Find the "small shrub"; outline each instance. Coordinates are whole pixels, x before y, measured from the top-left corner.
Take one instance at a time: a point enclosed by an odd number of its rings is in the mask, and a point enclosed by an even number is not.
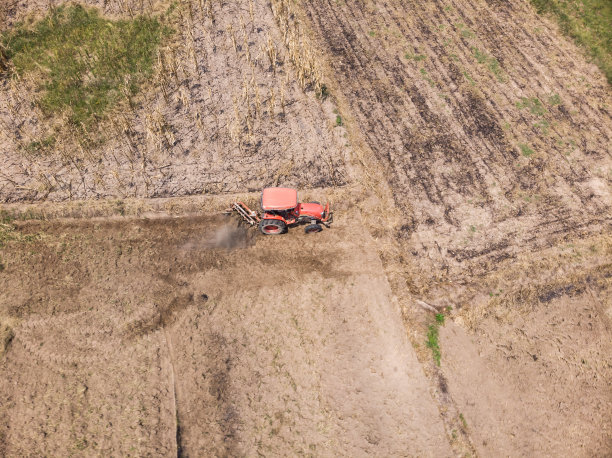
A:
[[[324,84],[323,84],[320,86],[320,90],[318,91],[316,95],[322,100],[326,100],[329,96],[330,95],[329,88]]]
[[[340,127],[341,126],[343,125],[343,121],[341,116],[338,114],[336,117],[336,126]]]
[[[435,316],[436,322],[439,324],[443,325],[445,321],[445,315],[442,313],[437,313]]]

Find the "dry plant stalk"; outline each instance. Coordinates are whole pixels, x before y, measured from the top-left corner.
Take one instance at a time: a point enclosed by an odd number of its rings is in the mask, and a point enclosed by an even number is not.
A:
[[[190,97],[185,87],[181,86],[179,89],[179,99],[181,102],[183,106],[188,108],[190,105]]]
[[[266,51],[270,64],[272,67],[274,74],[276,74],[276,66],[278,53],[274,44],[270,36],[268,35]]]
[[[322,73],[315,58],[312,45],[305,35],[300,33],[300,25],[297,18],[298,16],[293,9],[292,3],[288,0],[271,0],[272,11],[276,21],[283,35],[284,42],[288,49],[289,58],[296,68],[297,76],[298,81],[302,89],[306,89],[308,83],[311,83],[316,92],[320,94],[322,89]]]
[[[283,116],[285,116],[286,115],[285,110],[285,94],[283,88],[283,86],[281,86],[280,89],[280,103]]]
[[[261,102],[258,85],[254,84],[255,102],[255,112],[256,116],[261,116]]]
[[[237,51],[237,44],[235,34],[233,28],[233,27],[231,24],[227,26],[227,30],[230,35],[231,41],[232,39],[232,44],[235,51],[236,53]]]
[[[270,88],[270,93],[268,101],[269,103],[269,108],[270,116],[273,117],[274,117],[275,113],[275,96],[274,89],[272,88]]]
[[[233,101],[235,120],[235,124],[238,126],[242,125],[241,124],[241,120],[239,111],[238,106],[238,102],[236,96],[233,96]]]
[[[200,132],[204,133],[204,127],[202,122],[201,115],[199,111],[196,111],[194,118],[195,120],[196,125]]]

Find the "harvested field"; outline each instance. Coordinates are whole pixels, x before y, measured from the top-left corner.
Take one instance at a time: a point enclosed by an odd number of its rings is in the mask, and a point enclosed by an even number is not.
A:
[[[358,133],[387,175],[394,199],[404,221],[396,236],[409,241],[406,250],[419,257],[424,280],[433,271],[453,280],[490,271],[519,252],[549,247],[561,238],[579,237],[609,229],[611,208],[609,185],[612,162],[612,95],[605,79],[594,66],[585,64],[577,49],[531,9],[527,2],[446,2],[352,1],[338,2],[316,0],[305,7],[316,36],[329,53],[328,61]]]
[[[171,2],[81,2],[96,7],[109,18],[147,14],[164,15],[164,23],[175,32],[158,50],[155,78],[139,94],[115,107],[106,121],[83,137],[75,127],[62,127],[56,117],[49,119],[38,107],[39,92],[35,80],[28,78],[0,78],[0,150],[4,156],[0,176],[0,201],[55,200],[112,197],[158,197],[252,191],[280,183],[303,187],[339,186],[346,183],[345,146],[341,129],[330,129],[334,119],[331,101],[321,104],[311,83],[305,81],[303,91],[299,77],[300,68],[291,61],[270,7],[266,4],[244,0],[237,2],[181,2],[169,13],[164,13]],[[0,31],[24,18],[43,16],[51,3],[46,1],[9,2],[0,6],[5,18]]]
[[[605,79],[553,25],[539,17],[527,2],[468,2],[333,1],[317,0],[303,5],[314,38],[326,52],[327,67],[335,82],[330,84],[366,170],[363,175],[376,190],[376,198],[366,197],[362,207],[376,207],[369,229],[386,243],[380,250],[393,291],[400,300],[411,340],[429,377],[455,455],[560,456],[605,455],[610,448],[612,406],[609,389],[612,363],[609,355],[611,304],[610,271],[612,120],[610,112],[612,93]],[[448,328],[433,319],[434,312],[452,318]]]

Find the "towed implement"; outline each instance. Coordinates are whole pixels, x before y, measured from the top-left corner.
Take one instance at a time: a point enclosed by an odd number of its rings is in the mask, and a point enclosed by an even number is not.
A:
[[[241,202],[233,203],[227,213],[236,213],[246,222],[252,226],[258,225],[261,232],[266,235],[277,235],[287,232],[288,227],[306,223],[305,233],[320,232],[324,226],[329,228],[333,218],[329,203],[324,206],[317,202],[303,203],[298,202],[297,190],[291,188],[271,187],[263,190],[261,201],[262,214],[252,210],[245,204]]]

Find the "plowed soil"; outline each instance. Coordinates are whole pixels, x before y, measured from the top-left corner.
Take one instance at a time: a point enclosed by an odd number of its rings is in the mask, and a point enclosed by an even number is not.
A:
[[[160,455],[221,456],[252,455],[447,455],[450,451],[436,406],[429,394],[427,380],[405,335],[398,306],[392,307],[388,282],[368,238],[339,220],[338,230],[329,230],[310,238],[297,229],[288,237],[261,238],[230,220],[192,219],[30,223],[21,228],[24,234],[45,234],[22,250],[20,244],[9,245],[3,254],[9,261],[0,278],[1,314],[19,321],[0,369],[0,449],[3,455],[43,454]]]
[[[315,0],[304,6],[322,47],[330,52],[328,59],[340,91],[364,141],[386,173],[395,203],[404,218],[398,237],[410,240],[410,249],[420,258],[424,273],[440,269],[451,279],[490,271],[497,263],[522,251],[548,247],[561,237],[582,236],[609,228],[611,199],[608,187],[612,162],[612,95],[606,81],[594,66],[585,64],[575,48],[547,23],[541,20],[525,2],[477,2],[348,1]]]
[[[394,206],[381,207],[393,215],[373,223],[373,232],[394,240],[395,248],[380,251],[394,290],[402,303],[411,338],[422,359],[455,453],[488,456],[606,455],[611,448],[610,355],[611,328],[610,259],[612,141],[611,92],[604,78],[553,25],[537,16],[527,2],[489,2],[334,1],[318,0],[304,4],[305,14],[336,81],[334,88],[367,165],[381,170],[364,174],[385,177],[388,187],[380,186],[378,196],[389,194]],[[434,320],[423,315],[439,312],[450,315],[455,323],[441,327],[441,366],[434,364],[429,350],[420,348]],[[458,434],[462,427],[468,430],[468,438]]]

